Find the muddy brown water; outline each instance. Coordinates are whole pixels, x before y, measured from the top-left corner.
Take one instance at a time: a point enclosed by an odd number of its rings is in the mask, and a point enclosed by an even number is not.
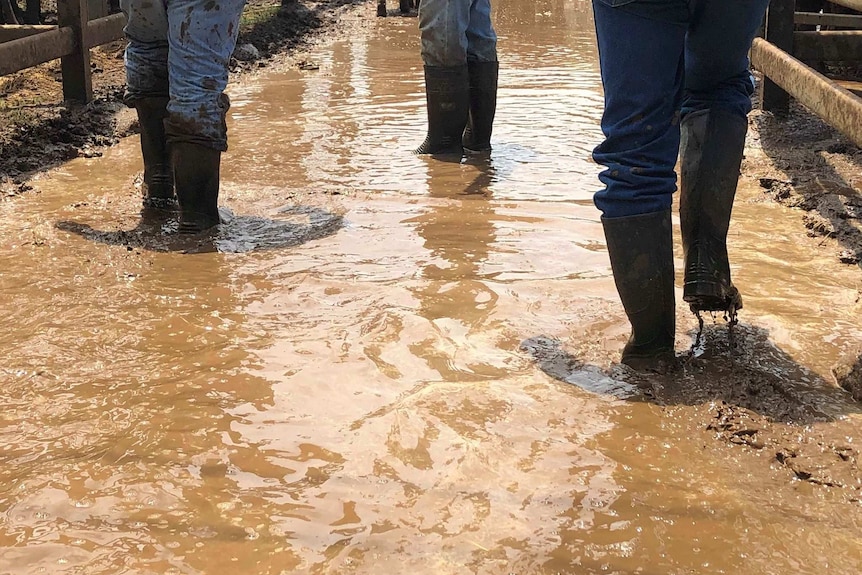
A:
[[[501,52],[501,86],[493,154],[456,165],[410,155],[424,135],[423,93],[415,19],[383,18],[348,41],[320,47],[312,56],[320,70],[269,74],[232,87],[231,150],[224,158],[223,204],[234,216],[211,245],[188,245],[138,223],[134,178],[141,168],[134,137],[97,158],[75,160],[36,180],[34,193],[0,205],[0,348],[2,352],[0,407],[0,573],[372,573],[857,574],[862,564],[862,515],[851,484],[838,489],[796,479],[767,449],[745,450],[721,440],[708,426],[721,404],[713,395],[671,394],[652,402],[623,370],[611,368],[628,332],[613,286],[597,213],[590,201],[597,170],[588,153],[598,139],[601,99],[589,3],[502,0],[495,5]],[[723,355],[771,380],[789,409],[748,397],[746,407],[793,437],[820,432],[837,434],[852,452],[858,441],[859,410],[827,384],[830,365],[859,341],[858,269],[839,266],[804,238],[804,228],[784,208],[763,201],[755,179],[743,179],[731,240],[735,277],[746,298],[735,352],[698,346],[692,365]],[[696,321],[680,308],[678,347],[690,348]],[[722,386],[722,374],[701,376],[692,368],[682,384]]]

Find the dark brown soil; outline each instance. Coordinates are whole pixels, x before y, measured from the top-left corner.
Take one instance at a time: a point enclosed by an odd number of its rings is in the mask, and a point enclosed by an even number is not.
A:
[[[63,102],[59,60],[0,78],[0,200],[28,190],[27,180],[35,173],[75,157],[100,155],[100,148],[114,144],[122,137],[138,131],[133,116],[128,114],[121,101],[124,88],[123,40],[91,50],[95,101],[84,106]],[[248,0],[237,45],[252,44],[259,50],[262,59],[252,62],[232,62],[232,73],[247,74],[268,66],[289,65],[300,49],[325,36],[346,34],[350,28],[361,24],[361,19],[353,18],[345,25],[346,16],[357,11],[365,3],[361,0],[288,0],[283,5],[277,0]]]
[[[750,136],[764,153],[763,157],[747,158],[742,170],[748,175],[758,178],[765,193],[774,201],[799,210],[810,237],[815,238],[841,262],[850,265],[858,265],[862,256],[862,200],[862,150],[800,105],[794,104],[788,117],[783,119],[756,110],[753,115],[753,127]]]
[[[766,331],[747,324],[736,325],[732,338],[726,324],[706,327],[697,353],[682,355],[680,369],[664,375],[636,373],[620,365],[605,371],[597,366],[587,366],[557,340],[541,337],[525,341],[522,345],[546,374],[563,382],[582,381],[574,375],[583,369],[603,371],[620,387],[592,390],[624,397],[629,401],[653,403],[665,412],[665,420],[690,425],[690,439],[704,443],[704,447],[733,460],[735,468],[751,468],[759,476],[774,475],[777,481],[804,482],[823,490],[843,504],[862,504],[862,469],[860,465],[858,418],[862,405],[854,405],[839,388],[830,389],[817,383],[818,379],[772,344]],[[849,378],[859,382],[859,365]]]

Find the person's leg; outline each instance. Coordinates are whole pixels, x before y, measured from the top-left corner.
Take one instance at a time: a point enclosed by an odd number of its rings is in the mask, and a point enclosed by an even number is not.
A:
[[[594,161],[607,168],[598,176],[606,188],[595,194],[594,201],[604,217],[622,217],[662,211],[670,208],[676,187],[675,167],[679,144],[679,117],[683,80],[683,56],[686,26],[650,19],[608,6],[601,0],[594,0],[593,5],[605,102],[601,125],[605,139],[593,152]]]
[[[462,140],[465,149],[478,152],[491,150],[490,141],[495,113],[499,68],[496,49],[497,37],[492,25],[490,0],[472,0],[468,27],[466,31],[467,43],[467,56],[470,91],[470,110],[469,119]]]
[[[228,80],[228,64],[236,43],[240,16],[246,0],[168,0],[170,101],[167,108],[168,116],[165,125],[170,146],[178,199],[181,207],[180,231],[187,233],[202,231],[219,223],[217,204],[219,187],[220,154],[227,149],[226,114],[229,108],[229,99],[224,93]]]
[[[649,18],[593,0],[594,11],[605,100],[602,129],[607,139],[594,150],[593,158],[606,168],[599,176],[606,188],[595,195],[595,203],[600,210],[616,285],[633,333],[623,351],[621,362],[639,370],[664,370],[674,363],[675,316],[670,208],[676,185],[675,166],[679,142],[678,116],[683,82],[683,53],[686,29],[684,24]]]
[[[743,306],[738,290],[732,285],[726,240],[740,169],[754,84],[749,68],[748,52],[769,0],[697,0],[693,3],[692,20],[686,43],[685,62],[686,76],[681,125],[681,180],[680,213],[685,262],[684,299],[694,311],[727,311],[731,317]]]
[[[470,0],[423,0],[419,8],[419,22],[421,45],[421,54],[424,64],[428,128],[426,139],[414,153],[420,154],[462,154],[462,136],[469,117],[469,82],[467,62],[467,41],[466,32],[469,22]]]
[[[172,173],[166,139],[164,124],[169,96],[168,75],[168,65],[167,18],[164,5],[160,2],[150,2],[142,0],[122,0],[121,7],[127,18],[125,33],[128,40],[125,56],[127,87],[124,100],[127,105],[136,109],[140,127],[141,150],[144,163],[144,208],[170,209],[175,207]]]

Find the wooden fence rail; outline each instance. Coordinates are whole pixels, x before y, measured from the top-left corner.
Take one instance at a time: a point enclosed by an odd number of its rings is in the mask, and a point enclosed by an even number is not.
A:
[[[832,80],[816,70],[826,62],[862,62],[862,31],[795,31],[797,24],[850,27],[862,27],[862,15],[832,15],[795,12],[796,0],[771,0],[766,19],[765,39],[756,38],[751,53],[752,65],[765,75],[761,104],[763,109],[779,114],[788,112],[790,96],[795,98],[862,148],[862,98],[842,86],[852,83]],[[862,0],[828,0],[831,3],[856,10],[862,10]]]
[[[5,26],[0,29],[3,38],[16,38],[0,43],[0,77],[56,59],[61,59],[61,65],[64,99],[90,103],[93,97],[89,49],[122,38],[126,19],[122,13],[89,20],[89,0],[58,0],[58,26]]]

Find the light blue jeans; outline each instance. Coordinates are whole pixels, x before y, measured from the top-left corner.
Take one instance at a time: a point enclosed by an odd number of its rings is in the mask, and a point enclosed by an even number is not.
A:
[[[121,0],[121,8],[128,20],[125,31],[128,42],[125,54],[127,88],[125,101],[130,107],[140,98],[169,96],[168,116],[165,122],[167,137],[170,142],[192,142],[223,151],[227,149],[227,130],[225,120],[230,101],[224,93],[228,80],[228,64],[236,43],[241,15],[246,0]]]
[[[768,0],[593,0],[594,13],[605,98],[605,107],[601,123],[606,139],[593,153],[594,160],[607,168],[599,176],[606,188],[595,194],[595,203],[605,217],[623,217],[662,211],[670,208],[676,187],[675,167],[680,145],[680,119],[695,111],[720,109],[745,117],[750,110],[754,85],[749,68],[748,52],[765,13]]]
[[[419,9],[419,23],[421,42],[421,55],[426,66],[458,66],[466,64],[468,60],[480,62],[497,62],[496,42],[497,38],[491,22],[491,11],[490,0],[422,0]]]

